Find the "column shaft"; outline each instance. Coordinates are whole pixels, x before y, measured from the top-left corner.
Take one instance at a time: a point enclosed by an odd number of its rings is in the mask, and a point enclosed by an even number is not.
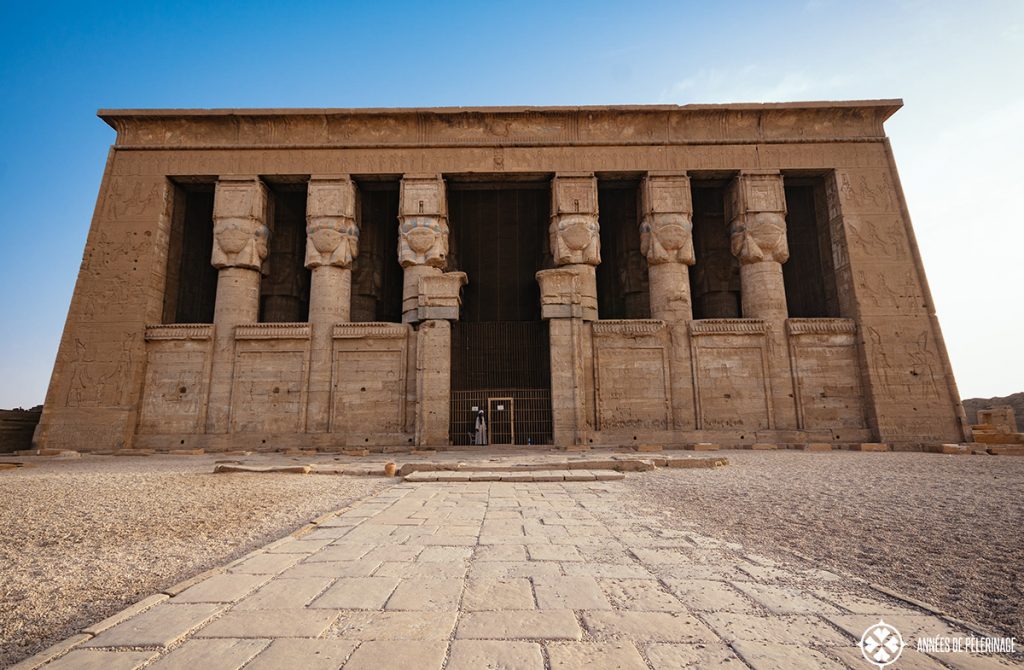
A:
[[[306,428],[308,432],[326,432],[330,430],[331,404],[331,384],[333,374],[333,331],[335,324],[349,321],[351,312],[352,273],[351,266],[358,253],[359,230],[355,218],[357,193],[353,182],[346,176],[313,176],[308,184],[307,217],[306,267],[311,269],[311,282],[309,320],[311,329],[310,362]],[[344,375],[345,371],[339,369],[338,374]]]
[[[219,270],[214,312],[214,336],[206,427],[207,433],[225,433],[230,431],[231,392],[233,381],[236,326],[257,322],[259,315],[261,273],[268,254],[267,244],[270,233],[269,199],[266,187],[256,178],[225,178],[218,181],[215,194],[214,215],[214,242],[211,262]]]

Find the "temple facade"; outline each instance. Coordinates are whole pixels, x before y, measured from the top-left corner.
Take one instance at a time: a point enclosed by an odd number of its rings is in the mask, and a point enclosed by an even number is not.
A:
[[[885,442],[901,449],[970,439],[883,123],[902,104],[886,101],[628,107],[100,111],[99,116],[116,130],[35,442],[36,447],[78,449],[251,449],[470,445],[482,411],[490,444],[579,445]]]

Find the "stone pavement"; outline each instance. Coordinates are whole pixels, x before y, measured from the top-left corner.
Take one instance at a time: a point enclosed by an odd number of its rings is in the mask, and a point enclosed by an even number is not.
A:
[[[742,546],[689,531],[671,531],[627,508],[619,482],[536,482],[401,483],[319,522],[306,532],[279,540],[229,565],[156,595],[15,667],[54,670],[237,670],[303,669],[388,670],[573,669],[672,670],[680,668],[870,668],[855,644],[865,629],[882,618],[897,627],[911,647],[916,636],[970,635],[942,618],[872,592],[830,572],[786,564],[746,552]],[[925,655],[907,648],[895,668],[1003,668],[995,659],[955,654]]]

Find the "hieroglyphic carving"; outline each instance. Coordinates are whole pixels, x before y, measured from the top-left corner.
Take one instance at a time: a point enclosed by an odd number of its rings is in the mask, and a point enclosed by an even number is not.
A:
[[[923,306],[923,297],[910,269],[887,271],[888,268],[870,267],[856,270],[855,275],[857,279],[856,284],[862,304],[880,310],[893,310],[903,312],[919,311]]]
[[[216,268],[236,267],[266,271],[265,262],[267,258],[270,230],[267,225],[268,196],[266,187],[257,178],[239,180],[225,179],[218,181],[215,195],[213,219],[214,223],[214,242],[211,263]]]
[[[592,174],[582,176],[557,174],[552,182],[551,222],[549,232],[551,254],[558,265],[580,264],[597,265],[601,263],[598,212],[597,185],[596,179]]]
[[[903,258],[907,250],[904,231],[898,221],[889,217],[879,220],[864,217],[850,216],[843,219],[850,246],[861,253],[874,257]]]
[[[110,221],[118,221],[128,219],[141,219],[157,215],[160,211],[163,186],[162,181],[114,175],[110,177],[103,203],[102,217]]]
[[[930,342],[930,336],[927,330],[913,330],[909,332],[894,332],[889,343],[880,329],[873,326],[865,327],[871,345],[869,363],[881,385],[884,396],[888,399],[904,401],[913,400],[933,400],[941,397],[933,364],[937,357]],[[891,346],[897,341],[901,344],[897,347]]]
[[[640,225],[641,252],[645,255],[649,264],[677,262],[693,266],[695,259],[692,237],[692,208],[689,180],[685,175],[658,175],[648,174],[641,183],[641,205],[642,217]]]
[[[848,203],[855,210],[892,211],[895,207],[894,191],[886,170],[881,170],[857,170],[837,171],[836,176],[838,190],[843,202]]]
[[[665,322],[660,320],[601,320],[593,323],[593,333],[595,337],[606,336],[624,336],[633,337],[655,335],[665,329]]]
[[[305,266],[310,269],[326,265],[350,268],[359,251],[359,229],[356,222],[356,187],[349,178],[338,178],[311,178],[308,186]]]
[[[95,346],[88,345],[76,337],[74,341],[74,352],[66,364],[70,367],[69,384],[64,399],[66,407],[106,407],[123,406],[130,403],[131,386],[126,381],[134,366],[137,333],[129,332],[122,335],[114,360],[102,358],[97,354]]]

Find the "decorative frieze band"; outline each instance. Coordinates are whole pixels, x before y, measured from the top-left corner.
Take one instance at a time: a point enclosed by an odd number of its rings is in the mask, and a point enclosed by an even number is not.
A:
[[[146,326],[144,337],[146,341],[163,340],[208,340],[213,337],[214,324],[190,324],[155,324]]]
[[[411,327],[406,324],[402,324],[386,322],[358,322],[354,323],[342,323],[334,325],[333,334],[333,339],[384,338],[406,338],[411,331]]]
[[[814,334],[852,334],[856,332],[856,323],[850,319],[828,318],[808,318],[806,319],[790,319],[786,321],[787,332],[791,335]]]
[[[595,336],[609,335],[632,336],[644,336],[655,335],[665,327],[665,322],[660,320],[601,320],[593,323],[593,332]]]
[[[306,323],[259,323],[235,326],[235,340],[249,339],[308,339],[310,335],[310,325]]]
[[[758,335],[767,333],[769,329],[768,323],[760,319],[707,319],[690,322],[690,331],[693,336],[706,335]]]

